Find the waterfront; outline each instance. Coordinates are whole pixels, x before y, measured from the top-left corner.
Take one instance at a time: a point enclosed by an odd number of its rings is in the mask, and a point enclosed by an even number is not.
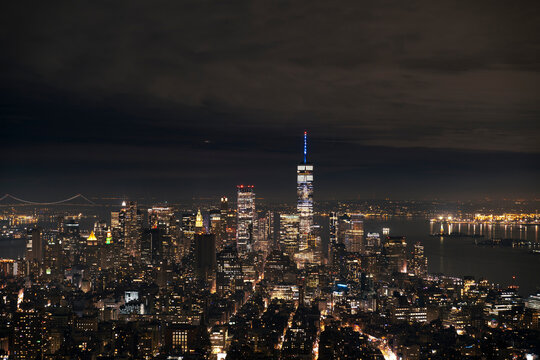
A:
[[[525,296],[529,294],[539,292],[540,286],[540,255],[530,253],[524,248],[477,246],[474,239],[469,237],[446,237],[430,236],[431,233],[436,232],[440,229],[440,224],[430,224],[429,220],[423,219],[397,218],[395,217],[387,220],[367,218],[364,225],[365,233],[372,232],[378,232],[382,234],[382,227],[389,227],[391,236],[406,236],[409,248],[418,241],[424,245],[425,253],[428,258],[428,269],[430,273],[441,273],[453,276],[473,276],[477,279],[486,278],[492,282],[508,286],[512,281],[512,276],[516,276],[515,282],[520,288],[520,293]],[[0,244],[0,257],[7,258],[16,258],[24,255],[25,245],[24,240],[2,240]],[[533,226],[521,231],[513,227],[508,226],[506,230],[509,237],[538,241],[538,227]],[[483,226],[482,231],[492,231],[488,226]],[[464,228],[453,231],[466,232],[467,226]],[[491,236],[486,232],[486,237]],[[501,233],[504,237],[504,229]],[[445,231],[449,230],[445,226]]]
[[[438,237],[430,236],[434,229],[439,230],[440,224],[434,226],[426,219],[393,218],[388,220],[370,219],[365,219],[365,232],[382,232],[382,227],[389,227],[391,236],[407,236],[407,242],[410,247],[417,241],[421,242],[425,248],[425,253],[428,259],[428,269],[430,273],[441,273],[454,276],[465,276],[470,275],[476,278],[485,278],[492,282],[504,285],[510,285],[512,281],[512,276],[516,275],[516,284],[520,286],[520,294],[525,295],[537,292],[540,288],[540,255],[530,254],[526,248],[497,247],[477,246],[474,239],[469,237]],[[507,233],[518,239],[516,233],[531,241],[538,237],[538,227],[529,227],[525,236],[525,230],[507,229]],[[463,228],[455,231],[466,232]]]

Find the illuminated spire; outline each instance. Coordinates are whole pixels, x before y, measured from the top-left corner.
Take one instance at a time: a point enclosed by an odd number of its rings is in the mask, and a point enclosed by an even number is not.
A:
[[[110,230],[108,230],[107,233],[106,238],[106,242],[104,243],[108,244],[111,244],[112,242],[112,234]]]
[[[91,233],[87,239],[87,244],[90,245],[97,245],[97,239],[93,231],[91,231]]]
[[[198,212],[197,212],[195,225],[196,233],[203,233],[203,218],[200,209],[198,209]]]
[[[304,164],[307,163],[307,131],[304,131],[304,152],[303,150],[304,158]]]

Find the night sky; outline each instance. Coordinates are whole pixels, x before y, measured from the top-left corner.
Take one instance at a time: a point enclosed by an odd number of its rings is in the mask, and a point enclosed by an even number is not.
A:
[[[540,172],[540,7],[537,1],[199,1],[88,1],[43,2],[4,1],[0,8],[0,144],[0,194],[9,193],[31,200],[55,200],[79,193],[94,197],[103,195],[152,196],[169,200],[233,194],[237,183],[255,183],[258,195],[269,200],[295,200],[295,166],[302,158],[302,131],[309,131],[309,158],[315,165],[315,199],[397,198],[401,199],[510,197],[533,198],[539,196]]]

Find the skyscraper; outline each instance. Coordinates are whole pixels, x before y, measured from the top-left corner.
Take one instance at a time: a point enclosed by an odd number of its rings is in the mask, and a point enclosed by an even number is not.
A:
[[[215,238],[214,234],[197,233],[195,236],[194,245],[195,253],[195,268],[199,276],[204,277],[208,277],[216,267],[216,245]]]
[[[223,235],[223,243],[226,245],[233,245],[236,237],[236,216],[235,212],[230,210],[227,197],[222,197],[221,200],[221,207],[220,205],[221,216]]]
[[[295,214],[280,214],[280,246],[282,251],[292,259],[295,253],[299,252],[299,215]]]
[[[171,207],[163,206],[154,206],[150,209],[148,209],[148,214],[149,224],[151,229],[160,229],[160,240],[163,242],[160,244],[161,250],[161,254],[164,259],[171,260],[174,258],[178,244],[178,231],[174,211]]]
[[[28,260],[35,260],[40,263],[43,259],[43,242],[41,236],[41,229],[37,228],[33,228],[30,232],[30,236],[27,245],[27,254],[26,256]]]
[[[406,273],[407,269],[406,238],[404,237],[387,237],[384,246],[384,254],[387,260],[389,273]]]
[[[336,212],[331,212],[329,215],[329,231],[330,235],[329,236],[329,240],[330,244],[336,244],[338,241],[338,216]]]
[[[196,215],[195,226],[195,233],[197,234],[201,234],[206,232],[204,225],[203,217],[201,212],[199,208]]]
[[[223,223],[221,217],[221,211],[215,209],[209,211],[209,232],[215,235],[216,239],[216,245],[219,250],[223,249],[224,244],[223,227]]]
[[[351,221],[351,217],[347,214],[344,214],[338,218],[337,223],[337,231],[336,229],[337,237],[337,242],[346,245],[348,241],[347,236],[348,232],[352,229]]]
[[[230,246],[225,248],[217,254],[217,265],[216,286],[218,294],[223,295],[229,293],[233,293],[237,290],[243,290],[243,280],[242,265],[235,247]]]
[[[163,260],[164,244],[163,237],[165,229],[156,227],[155,228],[147,229],[143,232],[141,240],[141,260],[147,264],[152,264],[159,263],[160,260]]]
[[[423,276],[427,274],[427,258],[424,254],[424,246],[418,241],[414,246],[411,268],[408,271],[417,276]]]
[[[238,193],[237,204],[237,245],[238,253],[242,255],[252,250],[253,236],[253,226],[256,212],[255,211],[255,200],[254,185],[237,185],[237,195]]]
[[[308,247],[307,240],[311,232],[311,228],[313,224],[313,165],[307,162],[307,132],[304,132],[304,142],[303,161],[297,167],[297,196],[298,198],[297,209],[299,217],[299,228],[300,236],[299,251],[303,250]]]
[[[119,222],[123,231],[123,239],[125,248],[130,255],[137,258],[140,257],[140,243],[142,232],[142,216],[137,206],[137,202],[132,201],[122,203],[122,208],[119,213]]]
[[[364,237],[363,222],[363,216],[360,214],[350,214],[350,229],[347,230],[345,234],[346,239],[345,243],[348,252],[363,252],[364,248],[363,235]]]
[[[186,256],[189,252],[193,244],[195,233],[196,218],[196,214],[192,213],[184,213],[181,218],[181,238],[178,250],[178,258],[181,259]]]

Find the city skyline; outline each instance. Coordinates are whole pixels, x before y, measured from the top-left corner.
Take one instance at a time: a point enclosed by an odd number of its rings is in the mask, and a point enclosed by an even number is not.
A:
[[[206,1],[116,1],[108,2],[4,2],[0,16],[0,144],[0,360],[112,359],[201,360],[540,360],[540,35],[539,1],[479,0],[475,1],[389,0]]]

